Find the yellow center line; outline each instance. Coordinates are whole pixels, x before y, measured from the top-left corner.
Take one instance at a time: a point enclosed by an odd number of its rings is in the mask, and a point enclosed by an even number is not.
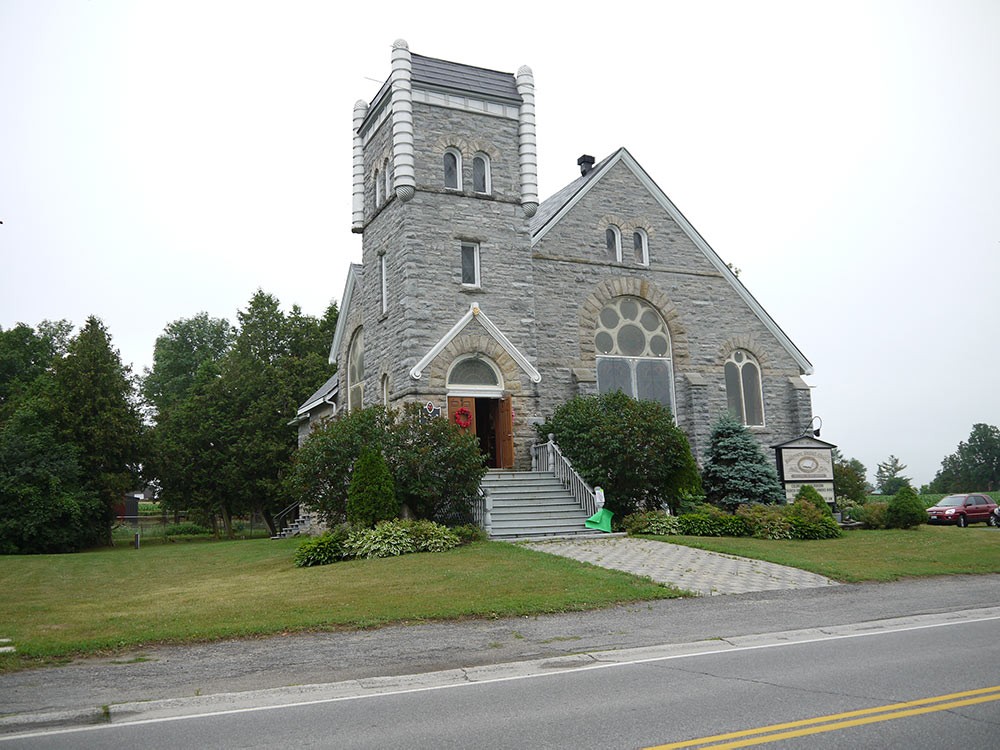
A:
[[[736,748],[874,723],[993,701],[1000,700],[1000,685],[905,702],[863,709],[734,732],[650,747],[645,750],[668,750],[709,745],[715,750],[726,748]],[[739,740],[723,744],[711,744],[726,740]]]

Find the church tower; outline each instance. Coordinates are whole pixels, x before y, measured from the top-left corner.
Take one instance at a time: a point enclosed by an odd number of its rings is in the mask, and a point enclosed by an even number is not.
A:
[[[340,377],[338,408],[416,402],[441,413],[477,435],[490,466],[508,467],[524,460],[534,432],[522,415],[537,412],[537,342],[529,220],[538,208],[533,76],[526,66],[516,75],[415,55],[401,39],[393,45],[391,74],[371,103],[359,101],[354,108],[353,231],[363,235],[362,265],[352,267],[331,357],[338,361]]]

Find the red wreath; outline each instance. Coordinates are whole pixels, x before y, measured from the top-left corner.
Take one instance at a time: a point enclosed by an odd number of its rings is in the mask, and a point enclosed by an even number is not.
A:
[[[472,414],[466,407],[461,407],[456,410],[453,416],[454,421],[460,428],[465,429],[471,425],[472,421]]]

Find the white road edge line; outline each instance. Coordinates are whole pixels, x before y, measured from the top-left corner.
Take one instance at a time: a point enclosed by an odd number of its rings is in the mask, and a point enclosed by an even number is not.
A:
[[[303,707],[356,700],[390,697],[424,692],[559,676],[601,669],[632,666],[695,657],[734,653],[823,642],[894,634],[904,632],[1000,620],[1000,613],[966,619],[957,619],[965,612],[998,611],[994,607],[932,615],[903,617],[881,622],[908,621],[930,618],[951,617],[945,621],[885,628],[880,630],[826,635],[798,640],[782,640],[768,643],[701,650],[683,653],[616,661],[595,662],[569,668],[469,681],[381,691],[375,688],[373,692],[300,701],[169,716],[121,721],[19,733],[0,736],[0,744],[5,741],[185,720],[193,720],[246,713]],[[642,647],[628,650],[596,652],[578,655],[592,658],[611,657],[637,651],[647,651],[654,647]],[[466,671],[460,669],[414,676],[428,678],[436,675]],[[878,621],[837,627],[878,626]],[[743,637],[786,636],[797,631]],[[544,663],[572,657],[555,657],[527,663]],[[493,667],[515,666],[526,662],[514,662]],[[181,702],[190,699],[167,699],[167,702]],[[240,693],[215,695],[240,696]],[[668,644],[680,648],[686,644]],[[819,628],[806,629],[813,632]],[[344,683],[330,683],[331,686]]]

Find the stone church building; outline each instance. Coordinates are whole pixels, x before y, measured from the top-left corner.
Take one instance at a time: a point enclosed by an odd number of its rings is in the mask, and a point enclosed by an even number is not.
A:
[[[541,202],[538,195],[533,75],[525,66],[514,75],[412,54],[403,40],[395,42],[390,75],[372,102],[354,106],[353,231],[363,237],[362,263],[350,267],[330,356],[338,372],[298,409],[300,438],[318,421],[341,409],[417,402],[475,432],[491,467],[526,467],[538,424],[572,396],[617,391],[668,405],[701,461],[713,421],[727,408],[744,421],[765,447],[801,435],[812,418],[810,391],[802,378],[813,366],[624,147],[600,160],[579,157],[580,177]]]

